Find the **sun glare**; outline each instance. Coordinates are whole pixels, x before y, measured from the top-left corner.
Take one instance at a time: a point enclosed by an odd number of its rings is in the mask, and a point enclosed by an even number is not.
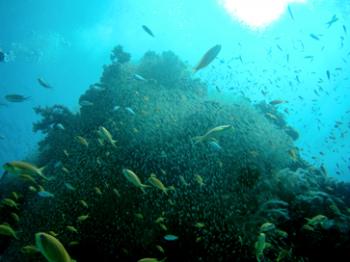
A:
[[[285,11],[290,3],[303,3],[307,0],[219,0],[221,5],[223,6],[232,17],[245,24],[251,27],[256,29],[265,27],[269,25],[280,18]]]

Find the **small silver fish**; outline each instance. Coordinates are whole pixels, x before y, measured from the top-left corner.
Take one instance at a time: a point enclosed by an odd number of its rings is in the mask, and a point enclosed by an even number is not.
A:
[[[115,106],[113,109],[113,111],[116,111],[120,109],[120,106]]]
[[[139,81],[143,81],[145,82],[148,80],[146,79],[142,76],[138,74],[134,74],[134,79]]]
[[[125,111],[126,110],[133,115],[137,115],[136,114],[133,109],[129,107],[125,107]]]
[[[80,106],[92,106],[95,105],[91,102],[87,100],[80,100],[79,103]]]
[[[52,192],[45,191],[42,191],[38,192],[38,194],[40,197],[47,198],[54,197],[54,194],[50,193]]]
[[[164,238],[165,240],[169,241],[173,241],[178,240],[178,236],[173,235],[171,234],[167,234],[169,235],[165,235]]]
[[[55,128],[56,126],[56,128],[61,130],[65,130],[65,128],[61,123],[57,123],[59,124],[56,124]]]

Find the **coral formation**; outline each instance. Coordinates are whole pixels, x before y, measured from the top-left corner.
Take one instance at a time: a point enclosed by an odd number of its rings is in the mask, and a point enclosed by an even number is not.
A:
[[[1,197],[9,197],[12,191],[19,191],[19,210],[6,206],[1,207],[2,220],[10,223],[10,212],[17,212],[20,219],[13,227],[21,232],[19,240],[11,239],[1,243],[3,257],[8,261],[44,261],[40,254],[29,255],[19,251],[23,246],[33,244],[35,233],[54,231],[76,261],[136,261],[144,257],[167,257],[167,261],[251,261],[263,257],[268,261],[315,261],[326,254],[349,257],[345,250],[349,243],[349,209],[350,195],[345,193],[349,185],[334,181],[302,160],[296,151],[293,142],[297,135],[291,135],[282,115],[265,105],[255,105],[238,98],[229,105],[207,98],[205,84],[192,76],[183,62],[170,51],[160,55],[148,51],[138,64],[130,63],[130,56],[118,45],[111,56],[112,64],[106,67],[99,83],[92,86],[81,96],[80,101],[88,101],[89,105],[81,106],[79,113],[73,113],[63,106],[36,109],[43,119],[34,125],[34,130],[43,132],[46,136],[39,148],[38,166],[46,166],[47,181],[17,181],[16,185],[7,185]],[[213,140],[195,144],[192,139],[219,125],[230,125],[234,128]],[[143,183],[149,185],[142,191],[126,179],[121,171],[125,168],[134,171]],[[152,172],[167,187],[166,194],[147,182]],[[268,245],[261,245],[260,228],[267,221],[276,227],[264,233]],[[307,221],[320,213],[327,218],[321,223],[310,226]],[[55,196],[50,198],[41,198],[34,190],[41,190],[40,186]],[[109,143],[108,136],[102,137],[99,131],[102,125],[117,143]],[[177,241],[168,241],[163,238],[168,233],[178,236]],[[142,76],[144,80],[135,79],[134,74]],[[266,117],[266,111],[277,118]]]

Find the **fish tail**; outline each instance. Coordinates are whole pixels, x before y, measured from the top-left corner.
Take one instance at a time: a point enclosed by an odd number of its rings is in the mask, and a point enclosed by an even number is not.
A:
[[[50,180],[43,174],[44,169],[45,171],[46,166],[44,166],[40,168],[39,169],[38,175],[42,178],[46,180]]]
[[[193,137],[192,139],[194,142],[194,144],[198,144],[197,143],[203,142],[204,137],[202,136],[195,136],[197,137]]]

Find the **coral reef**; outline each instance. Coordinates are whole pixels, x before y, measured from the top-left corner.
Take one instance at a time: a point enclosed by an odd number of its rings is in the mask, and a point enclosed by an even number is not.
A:
[[[11,177],[2,182],[2,198],[10,198],[14,191],[19,192],[18,208],[1,206],[1,218],[20,232],[19,241],[1,236],[2,257],[7,261],[45,261],[41,255],[19,252],[23,246],[33,244],[35,232],[53,230],[76,261],[136,261],[144,257],[167,258],[167,261],[253,261],[257,259],[269,261],[315,261],[328,254],[349,259],[349,255],[346,251],[349,246],[349,185],[332,180],[300,158],[293,143],[297,133],[292,136],[282,115],[268,105],[253,105],[246,100],[238,99],[229,104],[211,100],[206,96],[206,86],[198,79],[194,79],[183,62],[170,51],[160,55],[148,51],[138,64],[130,63],[130,56],[119,46],[112,51],[111,65],[106,66],[100,82],[91,86],[80,99],[82,106],[77,114],[62,106],[35,109],[43,118],[33,128],[47,135],[40,143],[37,166],[45,166],[47,180],[25,181]],[[211,140],[195,143],[193,138],[204,134],[213,128],[222,125],[232,125],[232,129]],[[143,192],[127,180],[121,171],[125,168],[134,171],[143,183],[148,185]],[[152,172],[168,188],[163,192],[147,182]],[[35,192],[44,189],[55,196],[43,199]],[[114,143],[106,137],[101,138],[101,126],[109,131]],[[311,224],[310,219],[321,214],[325,216],[322,222]],[[20,218],[18,222],[11,223],[10,212],[16,212]],[[176,235],[178,239],[170,242],[163,238],[168,234]],[[274,225],[262,233],[261,228],[267,222]],[[136,79],[135,74],[144,77]]]

